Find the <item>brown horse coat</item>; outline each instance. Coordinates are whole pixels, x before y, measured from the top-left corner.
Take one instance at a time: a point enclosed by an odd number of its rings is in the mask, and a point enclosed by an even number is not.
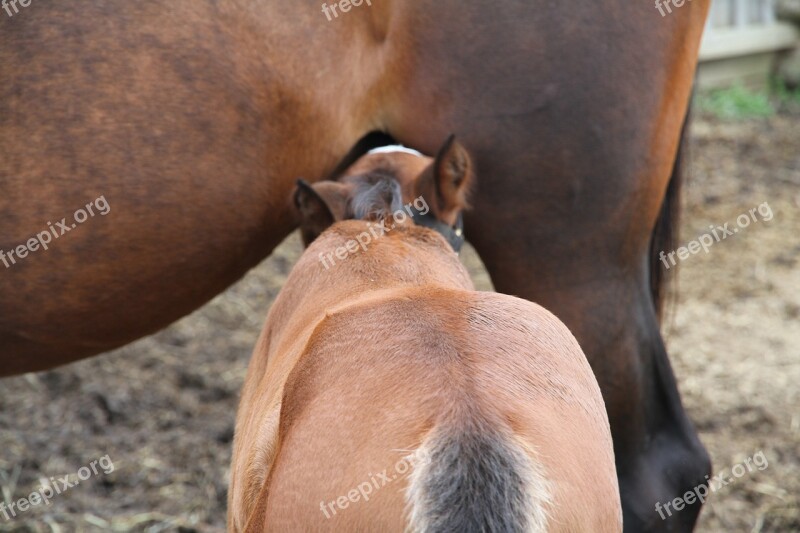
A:
[[[298,176],[314,180],[327,175],[362,136],[377,129],[428,154],[455,130],[474,155],[481,186],[465,229],[492,277],[496,290],[542,303],[568,325],[586,353],[605,396],[614,437],[626,527],[632,531],[688,531],[701,510],[698,502],[662,522],[653,507],[705,482],[710,462],[683,408],[659,330],[653,250],[658,251],[680,183],[676,158],[709,0],[693,0],[663,18],[651,3],[625,0],[491,3],[465,0],[376,1],[328,21],[317,3],[266,0],[153,0],[149,2],[74,0],[36,3],[10,18],[0,14],[0,249],[8,251],[102,194],[113,208],[107,217],[93,219],[11,268],[0,267],[0,376],[45,369],[118,347],[161,328],[202,305],[263,259],[296,226],[287,199]]]
[[[534,504],[546,510],[546,517],[528,524],[532,532],[547,524],[547,531],[621,531],[621,516],[611,440],[602,397],[581,348],[563,324],[540,306],[514,297],[474,291],[466,271],[443,239],[428,229],[403,225],[372,243],[368,249],[327,270],[321,266],[317,254],[339,247],[366,229],[364,220],[339,222],[315,241],[296,265],[271,310],[249,368],[238,415],[230,492],[229,526],[236,531],[402,531],[409,522],[423,532],[432,511],[424,505],[424,477],[440,457],[431,451],[433,465],[418,464],[407,478],[376,490],[370,498],[326,518],[320,506],[347,493],[402,456],[394,450],[434,450],[437,438],[475,438],[468,429],[476,425],[523,454],[530,463],[524,487]]]

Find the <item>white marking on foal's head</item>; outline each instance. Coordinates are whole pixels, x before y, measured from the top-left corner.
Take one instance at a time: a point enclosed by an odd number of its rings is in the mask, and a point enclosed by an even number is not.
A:
[[[398,152],[410,154],[419,157],[423,157],[423,154],[413,149],[411,149],[401,145],[389,145],[372,149],[367,154],[389,153]]]

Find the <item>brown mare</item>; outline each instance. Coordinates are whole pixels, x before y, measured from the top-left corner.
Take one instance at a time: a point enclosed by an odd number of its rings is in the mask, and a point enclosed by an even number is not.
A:
[[[229,531],[417,531],[621,532],[622,520],[610,431],[600,390],[577,341],[557,318],[536,304],[510,296],[475,291],[469,276],[446,240],[433,231],[410,223],[411,201],[416,198],[446,226],[465,204],[470,177],[466,154],[457,144],[448,143],[435,160],[401,154],[366,156],[348,175],[346,186],[301,186],[296,197],[306,237],[317,237],[295,266],[271,309],[249,367],[238,413],[229,501]],[[358,241],[366,244],[333,266],[319,260]],[[399,449],[417,459],[409,465],[386,470],[400,458]],[[370,232],[379,221],[386,233]],[[360,218],[331,224],[352,215]]]
[[[701,508],[696,503],[662,522],[654,508],[701,483],[711,466],[684,411],[659,331],[657,251],[666,248],[680,176],[676,158],[709,0],[694,0],[662,17],[651,3],[625,0],[530,2],[458,0],[374,1],[328,21],[319,3],[269,0],[151,0],[147,2],[74,0],[31,4],[12,17],[0,15],[0,250],[11,250],[102,195],[112,208],[107,217],[93,218],[8,268],[0,264],[0,374],[9,375],[44,369],[109,350],[160,329],[203,304],[264,258],[297,225],[287,200],[297,179],[328,176],[353,146],[370,131],[381,131],[429,155],[454,131],[473,155],[480,186],[464,226],[499,291],[541,303],[569,326],[589,359],[604,395],[610,418],[627,531],[690,531]]]

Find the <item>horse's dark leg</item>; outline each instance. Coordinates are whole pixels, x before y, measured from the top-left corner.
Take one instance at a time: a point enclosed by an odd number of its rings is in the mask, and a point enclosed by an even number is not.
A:
[[[498,291],[521,296],[546,306],[564,321],[575,334],[588,357],[604,395],[613,434],[626,531],[691,531],[700,510],[699,502],[676,511],[673,500],[702,485],[710,469],[709,459],[683,409],[660,332],[650,285],[650,238],[659,209],[645,208],[625,180],[587,180],[565,177],[570,186],[562,188],[551,180],[531,180],[525,176],[536,164],[507,165],[513,156],[502,147],[495,148],[498,158],[477,152],[481,192],[467,221],[467,234],[480,253]],[[607,163],[599,159],[594,161],[601,176]],[[644,181],[638,193],[647,188],[664,190]],[[617,198],[616,202],[602,200],[607,195]]]
[[[559,162],[555,171],[523,148],[532,142],[523,129],[507,119],[503,124],[517,133],[507,144],[476,151],[480,189],[474,210],[467,219],[467,233],[486,264],[498,291],[513,294],[538,302],[557,314],[573,331],[591,362],[606,402],[614,441],[626,531],[691,531],[702,504],[698,502],[676,511],[671,502],[704,483],[710,470],[709,460],[683,408],[660,333],[650,285],[650,241],[666,186],[658,172],[626,175],[625,167],[633,164],[622,147],[604,146],[602,155],[589,148],[580,159]],[[549,139],[544,135],[536,140],[546,149],[567,148],[575,140]],[[668,134],[678,137],[679,127]]]
[[[661,519],[655,504],[667,504],[706,480],[710,463],[683,409],[659,332],[650,286],[649,243],[668,186],[688,100],[708,1],[695,0],[663,18],[652,5],[617,1],[537,3],[501,2],[488,9],[484,3],[438,1],[415,4],[409,17],[416,30],[414,44],[403,51],[404,63],[416,66],[415,75],[397,98],[398,110],[388,113],[390,131],[398,140],[432,153],[447,134],[454,131],[475,157],[478,184],[474,211],[467,217],[467,235],[480,253],[498,290],[539,302],[557,314],[574,332],[591,362],[606,401],[614,440],[627,531],[688,531],[696,520],[700,507],[696,503]]]
[[[709,459],[683,409],[660,333],[650,286],[649,240],[658,209],[642,199],[666,188],[644,178],[620,179],[625,160],[604,160],[587,153],[582,164],[560,166],[571,173],[556,180],[540,162],[498,146],[487,152],[477,152],[480,191],[474,210],[467,219],[467,233],[486,264],[498,291],[516,295],[538,302],[558,315],[576,335],[594,370],[606,402],[614,440],[626,531],[691,531],[700,510],[700,504],[689,505],[677,512],[669,503],[703,483],[710,470]],[[577,168],[594,161],[595,170]],[[542,140],[555,151],[555,143]],[[616,179],[601,179],[616,174]]]

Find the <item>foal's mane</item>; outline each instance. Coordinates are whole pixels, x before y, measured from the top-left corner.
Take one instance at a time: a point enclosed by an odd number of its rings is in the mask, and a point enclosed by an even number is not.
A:
[[[395,212],[402,209],[402,194],[399,181],[387,169],[376,169],[365,175],[360,177],[356,183],[354,192],[350,200],[350,208],[355,219],[366,220],[378,220],[388,218]]]

